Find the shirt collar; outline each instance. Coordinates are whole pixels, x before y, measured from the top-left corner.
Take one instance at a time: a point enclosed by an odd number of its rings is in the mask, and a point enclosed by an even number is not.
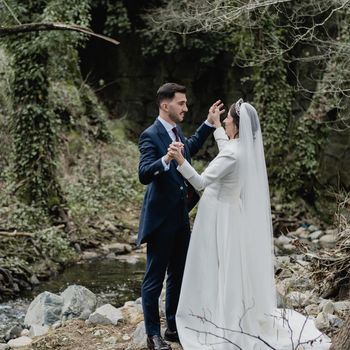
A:
[[[165,128],[168,133],[171,131],[172,131],[173,128],[177,126],[175,124],[175,126],[166,121],[159,116],[158,117],[157,119],[162,123],[162,124]]]

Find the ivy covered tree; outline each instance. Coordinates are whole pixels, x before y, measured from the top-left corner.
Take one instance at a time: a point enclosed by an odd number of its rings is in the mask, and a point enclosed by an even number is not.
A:
[[[49,215],[53,217],[66,219],[64,193],[59,183],[58,159],[61,133],[72,128],[104,142],[109,140],[110,136],[105,123],[106,113],[89,86],[83,81],[79,67],[78,48],[85,43],[86,37],[79,33],[58,31],[47,32],[39,31],[5,37],[4,43],[8,54],[11,59],[13,72],[12,91],[14,107],[11,120],[11,131],[14,151],[13,168],[14,192],[26,203],[44,208]],[[87,28],[90,21],[90,1],[73,1],[63,4],[59,0],[29,2],[25,4],[14,1],[7,2],[7,13],[1,12],[2,22],[8,26],[20,23],[41,23],[62,22]]]

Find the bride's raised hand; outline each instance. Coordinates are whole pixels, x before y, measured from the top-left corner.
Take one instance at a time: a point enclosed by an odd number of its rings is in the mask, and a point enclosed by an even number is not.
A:
[[[220,119],[221,115],[225,112],[224,105],[221,101],[222,100],[217,100],[209,109],[207,121],[212,124],[217,128],[221,126],[221,124]]]

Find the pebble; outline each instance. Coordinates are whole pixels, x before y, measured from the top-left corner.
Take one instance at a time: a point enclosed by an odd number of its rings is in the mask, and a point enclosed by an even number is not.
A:
[[[324,232],[320,230],[319,230],[312,232],[312,234],[310,235],[310,239],[313,240],[319,239],[320,237],[324,235]]]
[[[308,228],[308,231],[313,232],[319,230],[319,228],[318,227],[314,225],[310,225]]]
[[[319,241],[322,246],[331,246],[335,244],[336,242],[336,235],[331,234],[327,234],[323,236],[322,236]]]
[[[32,339],[26,336],[23,336],[15,339],[11,339],[8,343],[8,345],[12,348],[18,348],[26,346],[28,346],[32,343]]]

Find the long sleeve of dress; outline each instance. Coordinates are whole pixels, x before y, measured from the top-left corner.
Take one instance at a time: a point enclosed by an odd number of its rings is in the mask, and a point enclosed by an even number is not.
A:
[[[225,132],[223,127],[218,127],[214,132],[214,136],[218,146],[219,152],[224,148],[227,144],[229,140],[229,139]]]
[[[214,159],[210,163],[207,167],[202,174],[198,174],[196,170],[186,160],[182,165],[177,167],[177,169],[191,184],[198,191],[202,190],[213,182],[218,181],[234,169],[236,160],[236,155],[232,148],[233,147],[224,147]]]

